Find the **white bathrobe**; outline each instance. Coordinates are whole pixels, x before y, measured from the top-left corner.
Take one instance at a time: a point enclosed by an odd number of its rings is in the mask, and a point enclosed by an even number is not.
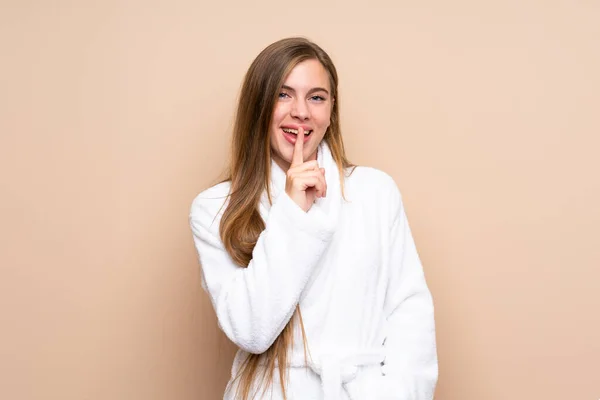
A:
[[[326,169],[327,197],[318,199],[308,212],[304,212],[285,192],[285,172],[273,162],[271,175],[273,204],[269,203],[265,192],[259,208],[267,227],[260,235],[247,269],[236,266],[225,250],[219,235],[219,226],[230,185],[228,181],[211,187],[197,196],[191,208],[190,221],[202,269],[202,285],[209,295],[222,330],[239,348],[231,370],[233,378],[247,353],[261,353],[268,349],[293,315],[296,305],[300,303],[310,356],[306,364],[301,331],[296,322],[294,345],[290,350],[289,379],[287,383],[287,400],[384,400],[432,400],[438,374],[433,303],[407,220],[398,187],[390,176],[374,168],[358,167],[345,179],[345,200],[342,196],[337,168],[327,145],[322,141],[318,151],[318,164]],[[260,399],[283,400],[276,370],[274,383]],[[233,399],[236,387],[230,380],[224,399]]]

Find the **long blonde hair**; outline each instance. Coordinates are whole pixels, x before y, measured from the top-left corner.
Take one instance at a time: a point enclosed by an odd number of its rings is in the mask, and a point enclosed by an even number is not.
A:
[[[247,267],[252,257],[252,252],[261,233],[265,228],[265,224],[258,211],[258,205],[265,188],[271,202],[270,176],[271,154],[269,129],[276,100],[286,77],[297,64],[305,60],[316,59],[322,64],[329,76],[331,95],[333,101],[330,125],[323,138],[328,145],[338,168],[343,192],[345,169],[353,166],[346,157],[340,130],[339,111],[338,78],[336,69],[331,59],[319,46],[304,38],[295,37],[280,40],[268,46],[254,60],[246,73],[241,90],[234,124],[229,172],[225,180],[231,182],[228,205],[220,221],[220,235],[225,248],[233,260],[241,267]],[[263,387],[263,392],[272,384],[275,368],[278,367],[282,393],[286,400],[287,353],[293,342],[294,325],[296,320],[300,323],[306,356],[306,336],[299,306],[293,316],[271,346],[263,354],[250,354],[241,365],[236,379],[240,379],[236,396],[241,400],[248,400],[254,380],[258,379],[258,388]],[[260,373],[258,366],[262,361],[266,367]]]

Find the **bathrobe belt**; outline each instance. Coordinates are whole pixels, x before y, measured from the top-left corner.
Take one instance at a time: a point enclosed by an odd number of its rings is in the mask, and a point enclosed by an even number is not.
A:
[[[365,351],[346,356],[332,355],[328,355],[324,354],[317,358],[313,357],[308,360],[308,367],[320,377],[324,394],[324,400],[340,400],[342,395],[343,385],[351,381],[356,378],[359,367],[380,365],[384,361],[385,355],[381,348],[371,351]],[[307,367],[303,356],[299,360],[294,360],[288,365],[291,367]]]

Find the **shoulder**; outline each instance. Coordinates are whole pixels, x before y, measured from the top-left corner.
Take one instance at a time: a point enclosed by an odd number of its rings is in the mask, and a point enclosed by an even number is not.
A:
[[[362,193],[368,193],[371,195],[378,195],[387,197],[392,196],[396,196],[400,197],[400,192],[396,181],[388,173],[376,168],[365,166],[358,166],[349,169],[346,181],[349,189]]]
[[[190,220],[193,225],[198,224],[210,229],[223,213],[228,197],[231,185],[229,181],[227,181],[215,185],[203,191],[196,196],[192,202],[189,216]],[[218,229],[218,222],[215,227]]]
[[[397,217],[403,209],[402,195],[396,182],[389,174],[376,168],[363,166],[359,166],[354,168],[354,170],[351,175],[346,177],[346,191],[345,196],[348,201],[358,207],[380,217],[384,220],[391,221]]]

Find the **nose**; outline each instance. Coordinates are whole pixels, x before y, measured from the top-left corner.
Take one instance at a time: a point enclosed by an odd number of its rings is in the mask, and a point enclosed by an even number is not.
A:
[[[293,102],[290,114],[294,118],[301,120],[307,120],[309,117],[309,110],[305,100],[299,99],[295,99]]]

